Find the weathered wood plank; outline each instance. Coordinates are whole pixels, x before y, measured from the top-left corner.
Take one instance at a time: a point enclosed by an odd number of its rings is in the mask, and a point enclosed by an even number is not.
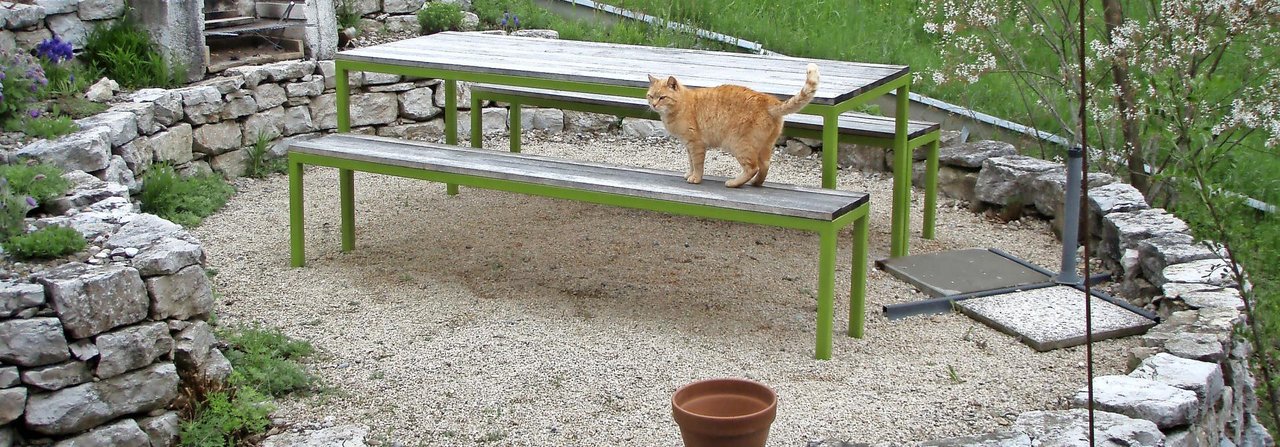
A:
[[[641,87],[647,86],[647,74],[676,76],[691,86],[705,87],[729,83],[742,85],[784,98],[794,94],[802,84],[807,63],[819,64],[823,78],[814,103],[834,104],[905,75],[909,71],[907,66],[870,64],[814,59],[587,42],[448,32],[340,52],[336,58],[341,59],[481,73],[513,75],[533,78]]]
[[[475,90],[553,100],[606,106],[632,110],[645,110],[649,108],[645,99],[543,89],[479,84],[472,87]],[[840,134],[865,136],[876,138],[893,138],[896,128],[895,118],[849,112],[840,115],[838,122]],[[821,131],[823,122],[822,117],[813,115],[793,114],[784,117],[784,125],[788,127]],[[930,122],[913,120],[908,122],[908,138],[914,138],[939,129],[939,124]]]
[[[866,193],[801,187],[768,183],[763,187],[726,188],[723,184],[724,178],[706,177],[703,183],[696,185],[686,183],[682,174],[675,172],[555,159],[530,155],[474,149],[381,137],[344,134],[336,134],[291,144],[290,151],[349,160],[364,161],[403,167],[599,192],[787,216],[824,220],[833,220],[866,202],[869,197]]]

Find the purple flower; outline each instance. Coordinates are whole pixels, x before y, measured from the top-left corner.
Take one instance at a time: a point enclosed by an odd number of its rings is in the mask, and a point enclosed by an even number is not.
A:
[[[70,43],[62,40],[57,37],[44,40],[38,44],[36,49],[37,55],[46,59],[54,63],[58,63],[72,59],[74,55],[74,49]]]
[[[32,197],[26,197],[26,202],[28,206],[33,207],[33,208],[38,206],[38,202]]]
[[[513,16],[514,26],[515,28],[519,28],[520,26],[520,22],[518,16],[514,15]]]
[[[31,118],[38,118],[41,114],[40,110],[33,109],[28,112]]]

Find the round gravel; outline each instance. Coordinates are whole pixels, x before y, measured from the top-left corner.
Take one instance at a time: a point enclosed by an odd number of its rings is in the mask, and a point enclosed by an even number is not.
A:
[[[816,438],[864,443],[920,441],[999,430],[1023,411],[1063,408],[1069,396],[1084,385],[1084,350],[1076,347],[1038,354],[1014,339],[958,314],[917,317],[889,322],[880,314],[881,305],[927,298],[912,287],[874,268],[869,269],[866,337],[859,340],[842,336],[848,317],[848,264],[839,266],[833,359],[814,361],[818,238],[815,234],[467,188],[450,198],[441,184],[356,173],[357,250],[340,253],[336,169],[306,170],[306,268],[289,268],[288,183],[285,176],[243,181],[229,205],[194,231],[202,240],[221,300],[216,311],[223,324],[262,323],[311,342],[320,352],[308,362],[328,390],[282,402],[276,417],[293,422],[355,423],[370,426],[371,438],[404,445],[589,446],[680,446],[680,436],[670,414],[670,396],[681,384],[712,377],[747,377],[774,387],[779,397],[778,417],[771,430],[770,446],[797,446]],[[940,206],[936,241],[919,239],[921,190],[912,209],[912,253],[980,247],[996,247],[1053,270],[1057,268],[1059,246],[1043,221],[995,223],[951,201]],[[567,134],[526,137],[525,153],[682,171],[688,159],[678,142]],[[839,188],[871,192],[870,259],[888,256],[891,180],[887,174],[840,173]],[[815,159],[777,155],[768,180],[807,185],[820,184],[820,163]],[[1114,340],[1095,344],[1096,374],[1123,374],[1125,351],[1134,340]],[[708,174],[736,175],[737,162],[717,151],[707,157]],[[844,237],[837,259],[849,259],[849,237]],[[506,137],[488,140],[485,147],[505,149]]]

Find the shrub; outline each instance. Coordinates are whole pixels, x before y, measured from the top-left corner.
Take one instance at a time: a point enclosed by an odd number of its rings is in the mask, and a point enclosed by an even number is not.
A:
[[[144,174],[142,191],[139,198],[144,212],[152,213],[171,221],[187,227],[196,226],[206,217],[219,210],[234,193],[233,187],[214,174],[206,174],[188,177],[181,177],[168,165],[158,165]]]
[[[264,431],[270,426],[269,414],[275,410],[268,397],[249,388],[230,391],[226,390],[210,392],[197,407],[194,418],[181,423],[180,436],[180,445],[191,447],[225,447],[241,445],[236,441]]]
[[[461,8],[457,4],[434,2],[427,5],[419,11],[417,15],[422,34],[431,34],[449,30],[458,30],[462,22],[463,16]]]
[[[50,226],[30,233],[13,236],[3,243],[5,250],[13,256],[20,259],[50,259],[78,252],[84,249],[87,244],[84,238],[77,230],[68,227]]]
[[[277,330],[267,329],[255,326],[233,329],[220,335],[230,347],[226,350],[226,355],[233,367],[231,382],[235,386],[251,388],[270,396],[282,396],[292,392],[310,389],[316,380],[295,361],[310,354],[314,351],[310,343],[290,339]]]
[[[170,64],[152,41],[149,33],[133,18],[128,16],[107,24],[96,25],[86,40],[82,57],[90,66],[129,88],[158,87],[171,87],[179,85],[185,80],[186,73],[179,66]]]
[[[265,135],[260,135],[254,145],[247,149],[248,160],[245,175],[254,178],[261,178],[273,173],[280,173],[285,172],[287,165],[283,159],[267,159],[271,140]]]
[[[4,178],[12,194],[18,196],[29,196],[33,198],[39,203],[45,203],[66,194],[70,187],[69,181],[62,177],[62,170],[53,164],[35,164],[0,165],[0,177]]]
[[[52,139],[75,132],[80,128],[69,116],[51,116],[32,109],[27,117],[10,120],[4,124],[5,131],[20,131],[30,136],[47,139]]]
[[[24,220],[27,213],[37,205],[34,198],[15,195],[11,193],[7,185],[7,179],[0,177],[0,243],[25,232],[25,225]]]

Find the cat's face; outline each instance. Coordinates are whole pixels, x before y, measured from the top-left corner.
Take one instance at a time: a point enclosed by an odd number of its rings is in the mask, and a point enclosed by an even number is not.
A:
[[[649,75],[650,84],[646,96],[647,102],[652,109],[660,114],[665,113],[675,106],[676,100],[680,85],[674,77],[669,77],[662,79]]]

